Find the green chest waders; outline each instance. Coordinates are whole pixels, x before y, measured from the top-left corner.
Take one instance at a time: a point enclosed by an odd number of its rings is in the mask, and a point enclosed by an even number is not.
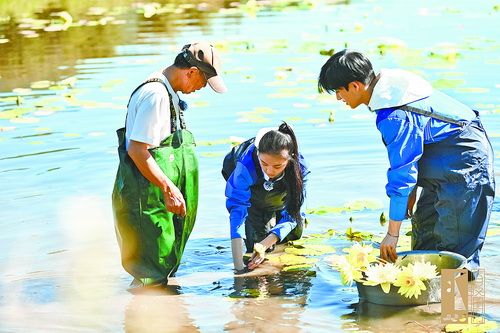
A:
[[[115,229],[121,253],[122,265],[126,271],[146,285],[159,282],[166,282],[168,277],[177,270],[187,241],[194,226],[197,211],[198,199],[198,162],[194,150],[195,144],[193,134],[186,129],[182,109],[179,115],[180,129],[177,128],[176,114],[172,101],[172,97],[166,88],[170,98],[171,135],[164,139],[159,146],[148,150],[158,165],[165,174],[179,189],[183,195],[186,203],[186,217],[181,217],[166,210],[163,194],[159,187],[151,183],[142,175],[125,149],[125,128],[117,129],[118,141],[119,165],[113,190],[112,201],[115,220]],[[160,79],[151,79],[140,85],[133,93],[144,84],[151,82],[159,82],[164,84]]]

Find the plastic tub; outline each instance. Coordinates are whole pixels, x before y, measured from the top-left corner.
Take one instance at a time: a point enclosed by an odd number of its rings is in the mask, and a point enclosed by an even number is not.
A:
[[[389,293],[385,294],[380,285],[374,286],[366,286],[361,283],[356,282],[360,300],[376,304],[397,306],[420,305],[431,303],[439,303],[441,299],[440,275],[424,283],[427,289],[422,292],[418,298],[407,298],[397,292],[399,288],[392,285]],[[462,255],[446,251],[428,251],[420,250],[418,251],[406,251],[398,253],[397,265],[404,266],[417,261],[427,261],[436,266],[439,273],[441,269],[449,269],[464,268],[467,259]]]

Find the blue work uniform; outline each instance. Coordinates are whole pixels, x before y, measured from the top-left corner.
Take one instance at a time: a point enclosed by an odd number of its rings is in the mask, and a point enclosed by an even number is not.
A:
[[[254,243],[262,241],[270,233],[276,234],[280,242],[301,238],[305,214],[301,211],[302,221],[296,221],[288,212],[286,208],[287,192],[294,189],[289,189],[285,177],[279,179],[272,182],[272,189],[268,191],[264,186],[266,179],[258,161],[255,144],[251,144],[240,157],[233,172],[227,180],[225,192],[226,198],[226,207],[230,215],[230,231],[231,239],[244,238],[247,252],[252,252]],[[303,177],[305,190],[306,177],[310,172],[305,163],[303,156],[299,154],[299,162]]]
[[[399,222],[406,218],[408,197],[416,185],[422,188],[415,212],[412,217],[412,248],[416,250],[446,250],[461,254],[467,258],[467,268],[472,269],[479,267],[479,255],[484,242],[494,198],[495,188],[492,147],[477,112],[443,93],[432,89],[429,83],[416,75],[402,70],[382,70],[375,86],[368,107],[377,113],[376,123],[387,149],[390,165],[387,175],[386,193],[390,198],[389,218]],[[401,109],[405,105],[462,123],[461,125]]]

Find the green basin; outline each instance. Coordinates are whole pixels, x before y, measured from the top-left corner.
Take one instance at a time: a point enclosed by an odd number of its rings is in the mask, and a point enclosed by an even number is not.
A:
[[[439,303],[441,299],[440,276],[425,282],[426,288],[418,298],[407,298],[401,295],[396,291],[400,288],[392,285],[388,294],[384,293],[380,285],[374,286],[366,286],[361,283],[356,282],[360,300],[376,304],[397,306],[420,305],[432,303]],[[449,269],[464,268],[467,259],[462,255],[451,252],[443,251],[427,251],[421,250],[419,251],[406,251],[398,253],[397,265],[405,266],[410,263],[418,261],[427,261],[437,266],[438,272],[442,269]]]

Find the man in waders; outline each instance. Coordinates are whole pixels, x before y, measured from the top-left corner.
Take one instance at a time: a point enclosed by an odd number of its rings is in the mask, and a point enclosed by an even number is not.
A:
[[[112,196],[116,235],[120,247],[122,264],[126,271],[134,277],[131,287],[138,287],[148,285],[165,285],[169,278],[178,268],[186,243],[195,223],[198,199],[198,163],[195,155],[193,135],[186,129],[183,113],[187,107],[186,103],[178,98],[177,92],[188,94],[209,85],[215,92],[224,93],[227,89],[220,75],[220,60],[214,47],[206,43],[199,42],[186,45],[176,57],[173,64],[158,72],[152,73],[147,80],[138,86],[131,94],[128,105],[125,127],[117,131],[119,142],[119,165]]]
[[[371,62],[361,53],[344,50],[333,55],[322,67],[318,82],[318,90],[336,94],[336,98],[353,108],[365,103],[371,111],[376,113],[376,125],[387,148],[390,165],[387,175],[386,191],[390,199],[388,231],[380,246],[380,254],[383,259],[393,261],[397,258],[396,249],[402,219],[412,217],[412,249],[417,250],[446,250],[461,254],[467,258],[466,266],[470,271],[479,267],[479,255],[484,243],[495,192],[492,148],[477,111],[434,89],[428,82],[416,75],[402,70],[382,70],[378,75],[374,73]],[[413,214],[417,186],[423,188]]]

